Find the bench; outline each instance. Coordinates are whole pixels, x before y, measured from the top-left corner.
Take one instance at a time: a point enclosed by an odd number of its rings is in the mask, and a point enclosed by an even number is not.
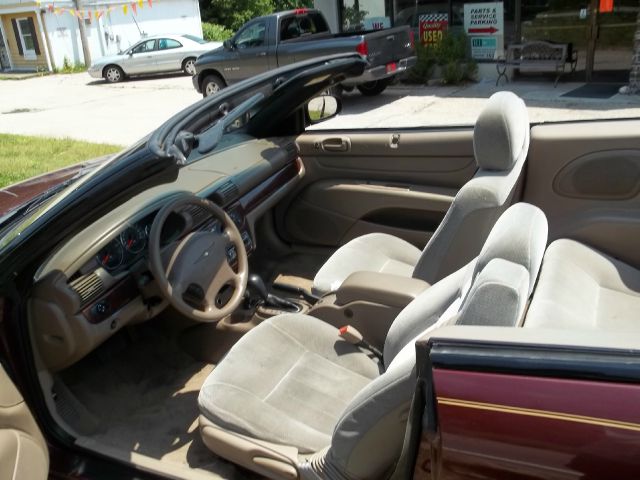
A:
[[[554,84],[555,88],[562,74],[565,74],[565,67],[568,62],[571,66],[571,72],[574,73],[577,65],[577,51],[571,48],[571,44],[554,43],[545,41],[532,41],[520,44],[512,44],[507,47],[506,56],[498,59],[496,66],[498,77],[496,82],[496,86],[499,84],[500,78],[504,77],[508,82],[507,71],[508,67],[514,67],[520,69],[524,68],[529,71],[546,72],[551,72],[556,74],[556,78]]]

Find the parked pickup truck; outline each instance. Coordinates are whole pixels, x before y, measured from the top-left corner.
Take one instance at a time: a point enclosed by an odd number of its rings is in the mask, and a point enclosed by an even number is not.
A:
[[[311,9],[295,9],[256,18],[244,24],[231,39],[224,42],[223,46],[202,55],[196,61],[196,73],[193,78],[195,89],[206,97],[233,83],[284,65],[324,55],[357,51],[370,63],[363,75],[343,82],[345,88],[357,87],[363,95],[377,95],[385,89],[392,77],[414,65],[416,60],[412,31],[408,26],[380,30],[332,34],[321,12]]]

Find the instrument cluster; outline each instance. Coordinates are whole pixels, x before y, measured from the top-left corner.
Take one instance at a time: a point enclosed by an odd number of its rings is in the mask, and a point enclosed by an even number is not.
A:
[[[132,264],[145,253],[152,222],[155,215],[152,215],[127,227],[117,236],[99,251],[96,257],[98,264],[108,271],[113,272]]]
[[[142,219],[128,226],[98,252],[94,259],[100,266],[111,273],[118,272],[125,269],[146,255],[151,228],[157,212],[153,212]],[[193,206],[189,206],[181,211],[171,213],[165,221],[160,237],[161,247],[169,244],[196,229],[211,231],[221,231],[221,223],[202,209]]]

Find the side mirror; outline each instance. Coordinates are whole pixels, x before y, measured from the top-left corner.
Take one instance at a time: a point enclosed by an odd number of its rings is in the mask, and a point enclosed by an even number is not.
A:
[[[325,94],[312,98],[307,104],[307,112],[308,118],[312,124],[318,123],[329,118],[333,117],[339,113],[341,109],[341,101],[335,96],[327,94]]]
[[[223,41],[223,47],[228,50],[234,50],[235,48],[235,43],[230,39]]]

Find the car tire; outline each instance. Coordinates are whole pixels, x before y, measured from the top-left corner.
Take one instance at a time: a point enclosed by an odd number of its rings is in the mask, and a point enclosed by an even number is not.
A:
[[[219,76],[215,74],[210,75],[206,76],[202,84],[202,91],[203,97],[206,97],[216,93],[222,89],[226,87],[224,80]]]
[[[388,85],[388,82],[385,80],[379,80],[377,81],[369,82],[357,85],[357,87],[361,94],[365,96],[374,96],[378,95],[384,91]]]
[[[103,69],[103,78],[109,83],[117,83],[122,81],[125,77],[124,70],[123,72],[122,68],[116,65],[109,65]]]
[[[185,59],[182,64],[182,69],[185,74],[190,76],[194,76],[196,74],[195,63],[196,59],[194,57],[190,57],[190,58]]]

